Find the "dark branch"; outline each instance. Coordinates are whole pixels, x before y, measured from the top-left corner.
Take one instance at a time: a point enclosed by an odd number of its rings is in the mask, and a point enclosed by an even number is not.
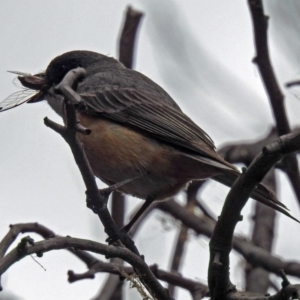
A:
[[[281,137],[275,142],[264,148],[263,153],[260,153],[250,166],[247,171],[242,174],[231,189],[227,197],[210,242],[209,284],[210,291],[213,299],[220,299],[231,293],[236,291],[229,278],[229,256],[232,246],[233,233],[236,225],[241,219],[240,216],[242,210],[255,186],[259,183],[271,168],[288,153],[299,150],[300,146],[300,132],[296,134],[291,134]]]
[[[252,61],[257,64],[261,77],[269,98],[276,124],[278,135],[283,135],[291,132],[290,126],[288,120],[284,103],[284,97],[281,91],[271,64],[268,47],[268,38],[267,34],[268,24],[268,17],[264,15],[264,12],[262,0],[248,0],[249,7],[253,23],[256,52],[256,56]],[[287,156],[284,161],[286,165],[284,169],[294,189],[299,205],[300,203],[300,179],[298,163],[295,155]]]
[[[252,240],[253,244],[269,252],[271,252],[273,238],[274,236],[274,230],[276,211],[256,201],[255,206],[255,215],[253,218],[254,224],[253,229]],[[257,141],[250,143],[245,143],[228,145],[220,149],[219,152],[228,161],[232,163],[242,163],[247,166],[253,161],[257,153],[259,153],[264,146],[272,142],[277,137],[276,130],[273,128],[266,136]],[[259,294],[265,294],[269,287],[269,272],[262,268],[256,265],[253,265],[247,262],[245,267],[246,283],[246,290],[250,292],[255,292]],[[263,183],[272,190],[276,191],[276,183],[274,170],[271,170],[264,179]]]
[[[150,268],[157,279],[161,280],[185,289],[193,293],[197,291],[201,292],[202,296],[208,295],[208,287],[202,283],[188,279],[183,277],[178,274],[173,274],[175,273],[165,271],[158,268],[157,265],[150,266],[150,267]],[[132,275],[134,272],[134,268],[127,266],[126,267],[120,264],[112,263],[108,263],[98,260],[98,261],[93,267],[93,268],[82,274],[77,274],[69,271],[69,281],[73,282],[84,279],[88,279],[92,278],[97,273],[108,273],[117,275],[122,277],[122,272],[124,275],[124,271],[128,275]]]
[[[51,238],[55,236],[55,233],[49,229],[44,226],[37,223],[22,223],[18,224],[10,225],[10,229],[6,236],[1,240],[0,245],[0,259],[3,257],[8,249],[12,244],[20,233],[34,232],[40,235],[45,239]]]
[[[143,13],[140,12],[135,10],[130,7],[129,6],[126,13],[126,17],[123,29],[121,35],[119,46],[119,60],[128,68],[132,68],[133,66],[134,52],[136,40],[136,36]]]
[[[290,128],[287,117],[284,104],[284,97],[281,91],[271,64],[268,47],[268,38],[267,34],[268,24],[269,17],[264,15],[263,4],[261,0],[248,0],[248,3],[253,23],[254,32],[254,36],[256,51],[256,57],[252,60],[257,65],[262,78],[263,83],[268,94],[273,113],[276,121],[276,126],[278,134],[282,135],[286,134],[290,132]]]
[[[276,211],[262,204],[263,203],[256,202],[255,207],[255,214],[253,218],[254,224],[252,236],[252,240],[253,244],[271,253],[273,244],[275,231],[275,227]],[[251,264],[246,265],[246,290],[250,292],[254,292],[259,294],[263,294],[267,293],[269,286],[270,281],[269,278],[269,272],[262,268]],[[272,190],[276,192],[276,186],[275,173],[273,169],[264,177],[263,183]]]
[[[118,257],[129,263],[129,264],[134,266],[135,270],[137,270],[141,278],[150,288],[154,296],[160,299],[171,300],[171,299],[167,290],[163,288],[157,280],[153,273],[140,256],[136,255],[129,250],[125,248],[110,246],[88,240],[66,237],[57,237],[47,240],[27,245],[22,248],[22,252],[18,251],[18,247],[10,251],[5,257],[0,260],[0,276],[12,265],[18,261],[29,255],[35,254],[39,254],[54,250],[73,248],[77,250],[85,250],[111,257]]]
[[[107,208],[107,197],[101,195],[99,192],[94,175],[81,144],[78,139],[77,132],[88,132],[87,128],[78,130],[79,127],[82,128],[79,124],[74,106],[75,105],[79,105],[81,102],[80,96],[71,89],[73,82],[82,77],[85,71],[81,68],[77,68],[77,69],[69,71],[56,89],[57,91],[59,89],[65,98],[66,126],[62,126],[53,122],[47,118],[45,118],[45,125],[54,130],[62,136],[69,145],[72,151],[74,158],[79,169],[87,189],[86,193],[88,198],[88,205],[99,217],[104,227],[105,231],[110,238],[122,240],[123,244],[132,251],[138,255],[138,251],[134,244],[128,235],[124,237],[120,235],[120,231],[114,222]]]

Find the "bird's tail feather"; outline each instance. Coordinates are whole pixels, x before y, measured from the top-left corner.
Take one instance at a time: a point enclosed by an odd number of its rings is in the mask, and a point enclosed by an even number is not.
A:
[[[216,175],[211,178],[231,188],[236,180],[241,174],[234,166],[224,160],[220,157],[216,159],[209,158],[204,156],[185,154],[184,157],[189,159],[184,162],[187,164],[191,163],[195,165],[195,160],[202,164],[199,168],[195,167],[195,174],[193,174],[193,178],[198,179],[205,179],[200,177],[203,176],[203,166],[209,166],[216,169]],[[294,220],[300,223],[300,222],[289,213],[287,207],[281,202],[277,198],[274,192],[261,183],[259,183],[256,187],[251,194],[251,198],[252,198],[280,212]],[[210,172],[213,169],[209,169]]]
[[[287,208],[283,203],[278,200],[274,192],[268,188],[264,185],[260,183],[256,187],[252,192],[251,197],[252,198],[278,211],[284,214],[294,220],[300,223],[297,219],[292,216],[287,210]],[[239,176],[241,176],[239,172],[235,170],[230,170],[230,171],[223,174],[218,175],[212,178],[213,179],[229,187],[231,187]]]

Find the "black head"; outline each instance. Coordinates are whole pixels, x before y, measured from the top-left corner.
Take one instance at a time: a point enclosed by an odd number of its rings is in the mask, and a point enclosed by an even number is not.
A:
[[[45,73],[45,78],[48,83],[53,84],[58,84],[63,78],[67,72],[78,67],[82,67],[86,70],[88,74],[94,71],[99,72],[103,70],[117,67],[118,68],[123,67],[123,65],[114,59],[98,53],[90,51],[72,51],[63,54],[53,59],[48,66]]]
[[[18,77],[21,83],[26,88],[38,91],[32,97],[23,102],[32,103],[44,100],[45,98],[45,94],[49,88],[61,82],[67,72],[78,67],[84,68],[87,72],[87,76],[99,72],[107,71],[113,69],[125,68],[123,64],[112,58],[92,51],[86,51],[78,50],[65,53],[53,59],[48,66],[45,73],[40,73],[33,75],[23,75]],[[9,108],[15,106],[15,103],[10,100]],[[5,110],[2,106],[0,109]]]

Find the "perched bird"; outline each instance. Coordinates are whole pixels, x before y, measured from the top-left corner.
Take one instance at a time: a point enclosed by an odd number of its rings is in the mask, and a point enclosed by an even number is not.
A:
[[[91,51],[72,51],[63,54],[52,60],[44,73],[19,76],[19,80],[27,88],[37,90],[35,95],[25,100],[30,103],[45,99],[58,114],[63,117],[63,97],[53,91],[52,87],[60,83],[68,71],[80,67],[84,68],[87,73],[85,78],[80,82],[74,88],[86,104],[86,109],[78,112],[78,117],[82,125],[91,130],[91,135],[77,134],[83,146],[95,176],[109,185],[124,181],[129,178],[137,178],[122,186],[118,191],[146,200],[140,211],[134,219],[125,229],[128,230],[141,213],[154,201],[168,199],[187,186],[190,181],[211,178],[227,185],[231,186],[240,174],[236,167],[226,161],[217,153],[212,139],[184,113],[172,98],[158,85],[147,77],[136,71],[127,68],[115,59]],[[291,217],[282,203],[278,201],[274,193],[260,183],[252,194],[253,198]]]

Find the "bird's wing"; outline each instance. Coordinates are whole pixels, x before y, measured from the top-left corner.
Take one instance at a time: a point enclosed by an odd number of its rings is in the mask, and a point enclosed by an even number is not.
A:
[[[150,88],[142,89],[134,87],[107,86],[107,84],[99,84],[99,80],[95,93],[94,90],[95,85],[87,85],[83,84],[78,91],[82,98],[87,104],[87,112],[88,114],[101,116],[144,132],[154,138],[175,146],[179,147],[192,155],[200,158],[199,155],[222,164],[228,167],[231,171],[217,177],[216,180],[224,184],[231,186],[240,173],[232,165],[221,158],[215,151],[215,147],[211,138],[175,105],[173,105],[171,100],[165,101],[165,94],[158,89],[152,93]],[[284,210],[285,206],[277,199],[275,194],[262,184],[258,184],[252,195],[253,198],[289,216],[294,219],[289,213]]]
[[[226,164],[226,162],[216,154],[214,144],[211,138],[187,116],[179,110],[167,104],[160,102],[156,94],[153,98],[152,92],[140,90],[132,88],[108,88],[92,93],[79,93],[88,106],[87,113],[95,115],[99,115],[117,122],[122,123],[144,132],[154,138],[164,142],[208,157]]]

